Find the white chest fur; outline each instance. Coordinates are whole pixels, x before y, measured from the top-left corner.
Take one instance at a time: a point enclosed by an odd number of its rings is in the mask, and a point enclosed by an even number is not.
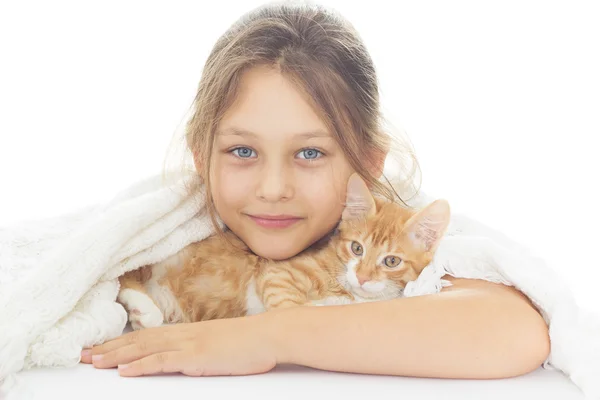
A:
[[[252,278],[249,283],[247,288],[246,295],[246,311],[247,315],[255,315],[266,311],[264,305],[258,296],[256,292],[256,286],[254,278]]]

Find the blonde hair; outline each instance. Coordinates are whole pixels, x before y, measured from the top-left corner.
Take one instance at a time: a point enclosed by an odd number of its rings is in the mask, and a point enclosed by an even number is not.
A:
[[[217,40],[205,64],[194,101],[191,116],[185,127],[185,138],[187,149],[196,162],[201,163],[205,187],[209,188],[211,156],[216,130],[220,120],[234,100],[242,74],[253,66],[266,65],[275,67],[304,93],[335,138],[353,168],[370,186],[374,194],[384,197],[391,201],[399,200],[405,202],[384,174],[382,181],[370,173],[374,157],[364,156],[380,154],[395,157],[397,171],[402,177],[404,188],[414,187],[420,170],[413,152],[408,142],[392,134],[384,125],[384,119],[381,114],[378,83],[373,62],[360,37],[352,25],[335,11],[316,4],[284,2],[266,4],[243,15]],[[206,206],[214,226],[220,231],[211,194],[207,189]]]

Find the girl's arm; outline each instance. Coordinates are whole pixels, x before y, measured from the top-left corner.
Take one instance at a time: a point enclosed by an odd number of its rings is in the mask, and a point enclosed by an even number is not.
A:
[[[501,378],[524,374],[540,366],[549,354],[548,330],[542,318],[523,295],[512,288],[483,281],[469,280],[454,280],[453,285],[439,294],[378,302],[337,306],[313,307],[305,306],[273,311],[253,316],[165,326],[132,332],[82,352],[82,363],[92,363],[97,368],[112,368],[120,365],[120,376],[135,376],[179,372],[189,375],[242,375],[266,372],[278,364],[291,363],[332,371],[425,377],[464,378]]]
[[[277,363],[292,363],[325,370],[420,377],[455,378],[501,378],[522,375],[539,367],[549,355],[549,341],[547,325],[525,296],[513,288],[485,281],[446,278],[454,283],[439,294],[399,299],[389,301],[325,307],[304,307],[275,311],[262,315],[272,342]]]

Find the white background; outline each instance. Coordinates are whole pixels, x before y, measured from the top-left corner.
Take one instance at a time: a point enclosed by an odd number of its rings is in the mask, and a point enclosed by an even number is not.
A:
[[[338,9],[357,27],[371,52],[378,70],[386,115],[412,139],[423,171],[423,190],[449,200],[455,211],[466,213],[511,235],[545,258],[570,283],[582,304],[600,303],[600,297],[595,294],[600,277],[600,262],[597,257],[600,224],[597,143],[600,132],[600,14],[597,1],[522,1],[457,1],[365,2],[321,1]],[[76,2],[9,1],[0,4],[0,226],[26,219],[50,216],[109,199],[119,190],[142,177],[159,171],[174,133],[180,128],[194,95],[204,61],[217,37],[242,13],[261,2],[212,1],[208,10],[203,1],[136,2],[130,1]]]

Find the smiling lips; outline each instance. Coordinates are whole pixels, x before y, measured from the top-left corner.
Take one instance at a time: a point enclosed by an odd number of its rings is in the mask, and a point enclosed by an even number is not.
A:
[[[262,227],[269,228],[285,228],[290,226],[303,219],[297,216],[287,215],[263,215],[248,215],[256,224]]]

